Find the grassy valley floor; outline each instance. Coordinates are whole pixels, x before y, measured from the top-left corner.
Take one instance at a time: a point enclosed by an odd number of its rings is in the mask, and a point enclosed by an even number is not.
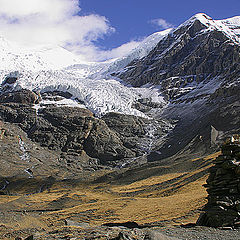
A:
[[[18,236],[26,237],[30,234],[36,234],[41,239],[45,239],[44,235],[55,231],[55,233],[67,228],[76,227],[96,227],[108,223],[115,223],[133,221],[140,225],[155,226],[169,226],[178,225],[196,222],[201,209],[206,202],[207,193],[202,185],[205,184],[208,174],[208,169],[212,164],[212,160],[221,153],[219,152],[204,158],[167,160],[161,163],[154,163],[131,170],[126,171],[122,170],[115,174],[109,173],[106,178],[102,178],[92,183],[86,183],[76,180],[68,180],[56,182],[44,186],[41,192],[36,193],[39,187],[37,180],[30,180],[24,184],[17,181],[8,188],[9,195],[0,195],[0,233],[1,239],[13,239]],[[30,188],[32,192],[28,192]]]

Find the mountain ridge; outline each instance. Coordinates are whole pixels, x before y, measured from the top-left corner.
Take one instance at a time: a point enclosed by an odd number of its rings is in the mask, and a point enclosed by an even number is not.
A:
[[[129,120],[131,115],[148,119],[148,126],[145,130],[145,139],[151,147],[146,150],[141,137],[138,142],[144,150],[147,160],[152,161],[164,158],[174,154],[190,145],[195,146],[192,151],[199,151],[199,155],[211,152],[211,132],[212,126],[223,133],[219,138],[224,137],[239,129],[236,118],[239,112],[239,99],[237,95],[239,84],[240,67],[238,63],[240,59],[240,47],[223,30],[219,31],[214,20],[204,14],[197,14],[175,29],[150,36],[150,43],[132,51],[126,61],[122,59],[106,63],[92,63],[80,65],[74,65],[65,69],[53,71],[48,70],[35,73],[26,71],[13,74],[14,82],[6,86],[2,85],[2,89],[10,89],[10,91],[21,91],[21,89],[28,89],[38,94],[43,98],[39,103],[35,102],[33,108],[37,117],[39,113],[44,113],[50,104],[62,108],[70,106],[89,109],[98,118],[104,119],[105,115],[112,117],[111,112],[121,114]],[[121,133],[122,129],[117,129],[122,141],[130,148],[136,144],[135,138],[131,144]],[[232,22],[238,22],[238,18],[226,20],[232,27]],[[106,119],[114,130],[117,120],[113,123]],[[121,69],[122,64],[128,65]],[[221,125],[216,119],[221,119]],[[43,127],[41,131],[46,134]],[[122,69],[112,73],[114,69],[118,70]],[[221,109],[226,109],[225,113]]]
[[[123,70],[114,74],[116,76],[136,87],[140,87],[149,84],[157,85],[164,97],[167,103],[162,113],[156,115],[159,118],[174,119],[178,121],[177,125],[168,136],[170,141],[166,141],[165,146],[161,146],[157,152],[162,152],[158,154],[152,159],[164,158],[182,149],[193,139],[198,136],[210,145],[211,133],[211,126],[216,127],[220,131],[224,132],[222,138],[239,130],[239,124],[231,124],[237,117],[240,111],[239,106],[239,98],[236,93],[239,91],[240,73],[240,47],[238,39],[235,34],[230,34],[223,29],[219,30],[222,22],[216,24],[216,22],[204,14],[197,14],[174,30],[173,30],[163,39],[158,44],[146,57],[130,64]],[[225,108],[225,114],[220,110]],[[235,18],[237,24],[239,18]],[[223,20],[231,22],[233,20]],[[220,123],[217,119],[221,119]]]

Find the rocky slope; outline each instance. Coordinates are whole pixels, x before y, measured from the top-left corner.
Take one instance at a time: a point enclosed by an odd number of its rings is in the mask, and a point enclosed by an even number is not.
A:
[[[215,21],[205,14],[197,14],[164,37],[152,51],[145,57],[139,61],[134,62],[128,65],[125,70],[121,71],[118,75],[135,86],[141,86],[147,83],[161,84],[162,90],[167,97],[172,100],[178,99],[183,95],[196,88],[199,83],[213,80],[215,78],[227,78],[227,84],[238,80],[239,70],[239,39],[234,31],[231,36],[225,31],[219,23]],[[215,80],[215,83],[222,84],[221,80]],[[238,27],[240,27],[240,20]]]
[[[162,154],[152,158],[163,158],[182,149],[193,139],[198,136],[204,144],[208,141],[208,149],[211,144],[211,125],[225,136],[239,131],[239,118],[240,106],[239,102],[240,74],[240,55],[239,34],[240,22],[239,17],[225,20],[214,20],[205,14],[197,14],[164,37],[152,51],[145,57],[138,61],[134,61],[121,71],[113,74],[135,86],[142,86],[149,83],[158,85],[168,104],[162,113],[157,116],[178,121],[174,130],[169,136],[169,141],[159,148]]]
[[[203,155],[212,151],[218,146],[218,142],[227,136],[240,130],[239,109],[239,58],[240,54],[239,39],[240,22],[238,17],[231,19],[215,21],[205,14],[198,14],[175,29],[155,34],[146,39],[139,47],[130,53],[127,57],[106,63],[76,64],[60,70],[46,70],[33,72],[28,69],[27,65],[19,71],[7,73],[5,68],[1,73],[2,82],[0,92],[0,119],[6,123],[12,123],[20,128],[33,144],[38,143],[40,148],[55,154],[58,161],[57,169],[68,168],[70,172],[86,170],[97,170],[101,166],[115,167],[119,168],[141,164],[147,161],[154,161],[173,155],[178,152],[193,153],[197,155]],[[134,87],[127,86],[123,82],[131,83]],[[108,74],[113,71],[114,79]],[[123,67],[131,61],[130,65]],[[124,79],[122,83],[118,78]],[[5,47],[9,47],[6,42]]]
[[[71,94],[57,91],[41,94],[24,89],[16,91],[7,91],[8,87],[7,83],[3,83],[2,89],[7,88],[0,96],[1,144],[2,151],[0,160],[2,165],[6,167],[6,172],[3,167],[1,174],[3,176],[15,176],[22,172],[17,170],[19,164],[26,163],[24,171],[26,176],[49,176],[60,177],[68,175],[68,177],[76,177],[83,171],[92,171],[106,168],[104,166],[120,168],[131,164],[131,166],[140,164],[146,162],[146,152],[151,150],[151,147],[152,137],[148,135],[148,127],[154,120],[134,116],[115,113],[110,113],[100,118],[95,117],[89,110],[77,106],[72,107],[57,105],[58,102],[71,97]],[[6,162],[8,167],[4,164],[14,151],[12,149],[12,134],[15,137],[14,148],[16,152],[13,157],[15,161]],[[166,124],[159,122],[158,138],[165,134],[161,131]],[[55,104],[41,104],[44,100],[49,98],[54,99]],[[8,172],[10,168],[16,170]],[[55,167],[55,171],[51,170]],[[29,168],[29,172],[25,172]]]

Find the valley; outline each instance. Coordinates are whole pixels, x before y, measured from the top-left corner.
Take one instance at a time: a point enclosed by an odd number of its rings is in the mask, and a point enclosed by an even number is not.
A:
[[[95,228],[108,223],[135,222],[146,227],[179,225],[183,224],[196,222],[202,207],[206,202],[207,193],[202,186],[205,182],[208,175],[208,169],[212,164],[213,159],[220,154],[218,153],[203,158],[195,159],[189,159],[179,156],[178,162],[173,159],[168,159],[160,164],[155,162],[147,167],[143,166],[130,170],[120,170],[107,173],[100,177],[96,173],[91,176],[94,180],[90,182],[83,182],[83,180],[69,180],[58,181],[51,179],[45,180],[44,188],[39,193],[39,189],[44,183],[38,178],[26,180],[14,179],[8,187],[7,195],[1,195],[0,199],[1,203],[1,231],[4,236],[14,237],[21,236],[26,237],[33,233],[37,233],[36,239],[45,239],[45,237],[53,237],[67,235],[67,229],[75,227],[75,230],[82,231],[81,236],[87,235],[87,229]],[[70,226],[66,225],[66,221],[70,223]],[[101,239],[105,239],[103,234]]]
[[[240,16],[222,20],[215,20],[205,14],[201,13],[195,15],[176,28],[169,29],[155,33],[146,38],[125,56],[103,62],[86,62],[76,55],[59,46],[47,46],[31,49],[24,49],[2,37],[0,39],[0,51],[2,58],[0,65],[0,239],[30,240],[51,239],[107,239],[111,240],[156,239],[224,239],[238,239],[238,198],[240,198],[238,181],[239,147],[239,137],[236,142],[228,140],[240,133],[240,103],[239,99],[240,79]],[[206,217],[204,227],[197,223],[204,207],[209,201],[209,195],[204,187],[212,169],[216,169],[218,158],[225,160],[221,169],[210,176],[217,179],[208,186],[211,190],[213,185],[225,184],[223,201],[217,201],[218,195],[212,197],[214,204],[222,204],[229,209],[234,218],[230,224],[223,223],[216,229],[208,228],[211,219]],[[224,155],[221,151],[222,144],[235,145]],[[218,175],[228,180],[219,183]],[[234,189],[227,189],[228,181],[233,185]],[[213,209],[222,209],[222,206],[213,205]],[[234,177],[234,184],[230,181]]]

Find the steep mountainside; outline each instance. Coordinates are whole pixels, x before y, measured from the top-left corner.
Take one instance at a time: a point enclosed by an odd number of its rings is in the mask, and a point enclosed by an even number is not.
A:
[[[174,99],[191,90],[194,85],[207,79],[212,79],[216,77],[229,78],[228,82],[236,80],[239,73],[239,32],[230,28],[229,22],[233,21],[232,19],[221,21],[215,21],[204,14],[198,14],[171,32],[159,42],[156,48],[148,55],[140,61],[133,62],[124,69],[119,75],[120,76],[135,86],[141,86],[147,83],[161,84],[164,92],[169,98]],[[235,18],[237,21],[236,29],[240,28],[240,18]],[[191,84],[186,88],[187,82]]]
[[[240,49],[239,38],[240,18],[237,17],[225,20],[219,20],[215,21],[205,14],[197,14],[164,37],[152,51],[145,57],[139,61],[135,61],[130,64],[124,69],[114,74],[134,86],[139,87],[149,83],[158,85],[166,100],[169,104],[162,114],[159,117],[163,116],[167,118],[176,119],[178,122],[168,141],[160,150],[162,154],[157,156],[157,158],[166,156],[183,148],[192,139],[198,135],[200,141],[204,142],[208,141],[210,146],[211,136],[211,125],[225,135],[231,132],[239,131],[240,126],[239,121],[239,99],[240,77]]]
[[[207,153],[217,146],[217,142],[232,133],[238,132],[240,128],[239,111],[240,48],[239,44],[240,28],[240,17],[216,21],[204,14],[197,14],[177,28],[153,34],[147,38],[126,56],[122,58],[100,63],[89,63],[83,62],[71,53],[59,47],[46,47],[29,52],[18,47],[4,39],[0,39],[0,50],[3,56],[0,68],[1,85],[0,90],[0,121],[12,123],[20,127],[31,141],[37,142],[42,148],[55,152],[59,162],[56,166],[62,169],[67,166],[78,169],[88,169],[92,170],[104,165],[120,168],[150,161],[158,160],[174,154],[180,151],[202,155]]]

